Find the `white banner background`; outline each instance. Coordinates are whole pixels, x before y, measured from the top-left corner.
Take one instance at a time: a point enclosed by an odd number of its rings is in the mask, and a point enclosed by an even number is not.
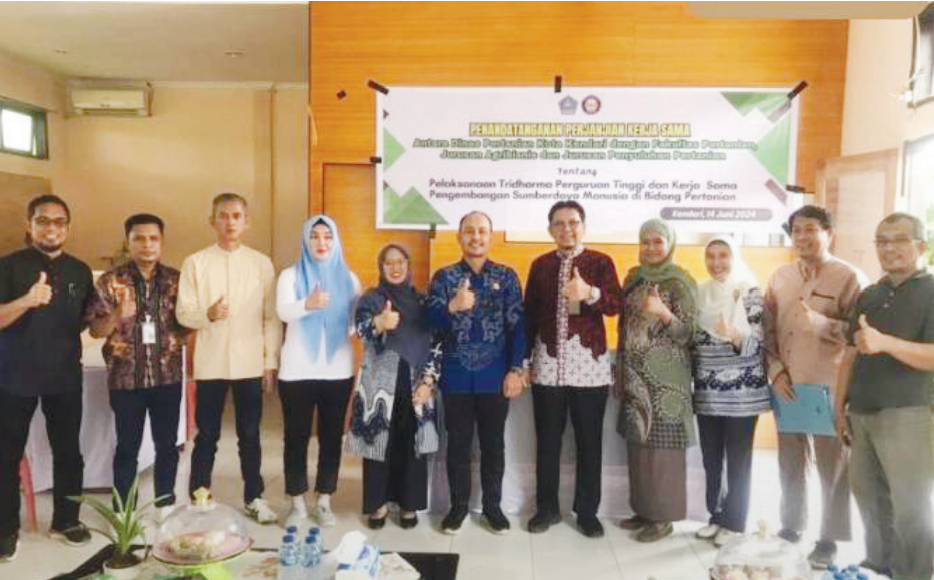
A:
[[[377,166],[377,226],[382,228],[423,229],[436,222],[439,229],[456,229],[460,216],[475,209],[489,213],[497,230],[543,231],[548,208],[559,199],[576,199],[586,208],[589,233],[609,235],[635,232],[646,219],[660,216],[673,221],[680,232],[777,232],[791,210],[783,190],[787,183],[794,183],[797,127],[797,101],[783,106],[788,89],[708,88],[639,88],[567,87],[560,94],[545,88],[453,88],[389,87],[389,95],[377,94],[377,155],[383,159]],[[504,132],[530,122],[560,131],[560,136],[483,136],[491,131]],[[625,134],[618,136],[571,135],[593,123]],[[603,159],[567,158],[581,153],[601,155]],[[599,101],[599,110],[589,115],[583,104],[596,105],[594,98]],[[644,155],[669,156],[667,160],[635,158]],[[673,129],[677,136],[664,136],[665,129]],[[584,148],[569,145],[595,144],[599,146]],[[546,151],[558,159],[545,159]],[[458,157],[478,154],[481,158]]]

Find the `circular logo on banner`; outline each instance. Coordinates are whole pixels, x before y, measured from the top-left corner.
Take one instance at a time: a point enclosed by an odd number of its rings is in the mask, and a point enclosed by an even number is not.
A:
[[[582,108],[584,112],[591,115],[595,114],[600,111],[601,105],[601,101],[594,95],[588,95],[582,102]]]

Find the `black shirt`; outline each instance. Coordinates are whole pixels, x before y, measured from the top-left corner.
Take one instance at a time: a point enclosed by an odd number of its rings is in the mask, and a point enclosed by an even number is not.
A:
[[[920,271],[896,287],[887,276],[865,289],[859,297],[851,325],[851,337],[858,328],[858,319],[861,314],[865,314],[870,325],[883,333],[913,342],[934,343],[934,277],[926,272]],[[850,378],[849,395],[849,409],[855,412],[870,412],[885,408],[917,406],[928,406],[932,404],[932,383],[934,372],[923,371],[912,368],[887,354],[864,355],[859,353],[854,362]]]
[[[52,288],[52,299],[49,304],[28,310],[17,320],[0,332],[0,390],[19,396],[31,396],[66,393],[80,390],[82,383],[82,348],[80,334],[85,326],[85,311],[93,291],[93,278],[89,267],[78,259],[64,253],[53,259],[34,248],[27,248],[0,258],[0,303],[8,303],[25,295],[38,280],[40,272],[47,272],[47,282]]]

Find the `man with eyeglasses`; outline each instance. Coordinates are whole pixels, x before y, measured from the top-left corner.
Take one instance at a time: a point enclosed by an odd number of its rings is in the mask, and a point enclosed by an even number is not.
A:
[[[796,262],[781,267],[772,275],[765,295],[764,332],[767,368],[773,395],[790,401],[795,399],[794,384],[812,384],[834,386],[845,347],[849,320],[861,288],[865,285],[865,275],[851,265],[831,255],[829,250],[834,234],[832,218],[824,208],[806,204],[790,215],[789,221]],[[781,491],[781,529],[777,535],[791,542],[798,542],[807,522],[807,496],[806,473],[812,457],[817,466],[822,488],[822,521],[819,539],[808,557],[812,567],[823,569],[833,562],[836,554],[836,541],[848,541],[851,536],[849,488],[847,478],[847,450],[838,437],[779,432],[778,451]]]
[[[81,333],[84,328],[87,305],[93,290],[92,273],[87,265],[62,251],[69,231],[70,211],[63,199],[53,195],[41,195],[28,203],[26,226],[28,248],[14,252],[0,259],[0,416],[0,562],[12,561],[16,557],[19,544],[20,479],[19,468],[27,441],[30,423],[37,406],[41,403],[53,457],[53,512],[50,536],[72,546],[82,546],[90,541],[89,531],[79,520],[79,504],[67,498],[82,493],[84,465],[79,444],[82,409]]]
[[[884,276],[860,295],[850,325],[850,344],[841,367],[835,402],[836,426],[839,437],[851,444],[850,482],[865,528],[866,559],[861,565],[893,579],[930,580],[934,574],[934,524],[932,520],[931,497],[934,486],[934,428],[932,424],[932,381],[934,377],[934,278],[920,263],[927,246],[924,225],[917,217],[903,213],[894,213],[883,219],[876,230],[875,245]]]
[[[620,289],[614,264],[610,256],[584,248],[585,209],[576,201],[559,201],[548,211],[549,231],[557,246],[556,250],[538,257],[532,264],[525,293],[526,331],[531,361],[531,376],[537,447],[536,470],[536,513],[527,525],[530,533],[541,533],[561,520],[558,498],[562,434],[569,414],[575,437],[577,464],[573,507],[581,534],[595,539],[604,535],[603,526],[596,516],[601,497],[602,442],[603,422],[609,387],[613,380],[603,317],[617,315]]]

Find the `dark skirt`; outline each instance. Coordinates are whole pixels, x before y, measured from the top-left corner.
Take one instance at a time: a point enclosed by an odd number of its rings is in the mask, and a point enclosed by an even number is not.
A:
[[[682,520],[686,517],[686,453],[684,449],[660,449],[643,446],[628,439],[627,444],[627,456],[631,507],[636,514],[648,520],[659,522],[670,522]]]
[[[427,507],[427,465],[425,457],[415,457],[415,437],[417,429],[417,421],[411,399],[412,393],[409,367],[404,360],[400,360],[394,398],[389,437],[384,461],[363,459],[363,513],[371,514],[388,502],[396,502],[402,511],[413,511],[422,510]]]

